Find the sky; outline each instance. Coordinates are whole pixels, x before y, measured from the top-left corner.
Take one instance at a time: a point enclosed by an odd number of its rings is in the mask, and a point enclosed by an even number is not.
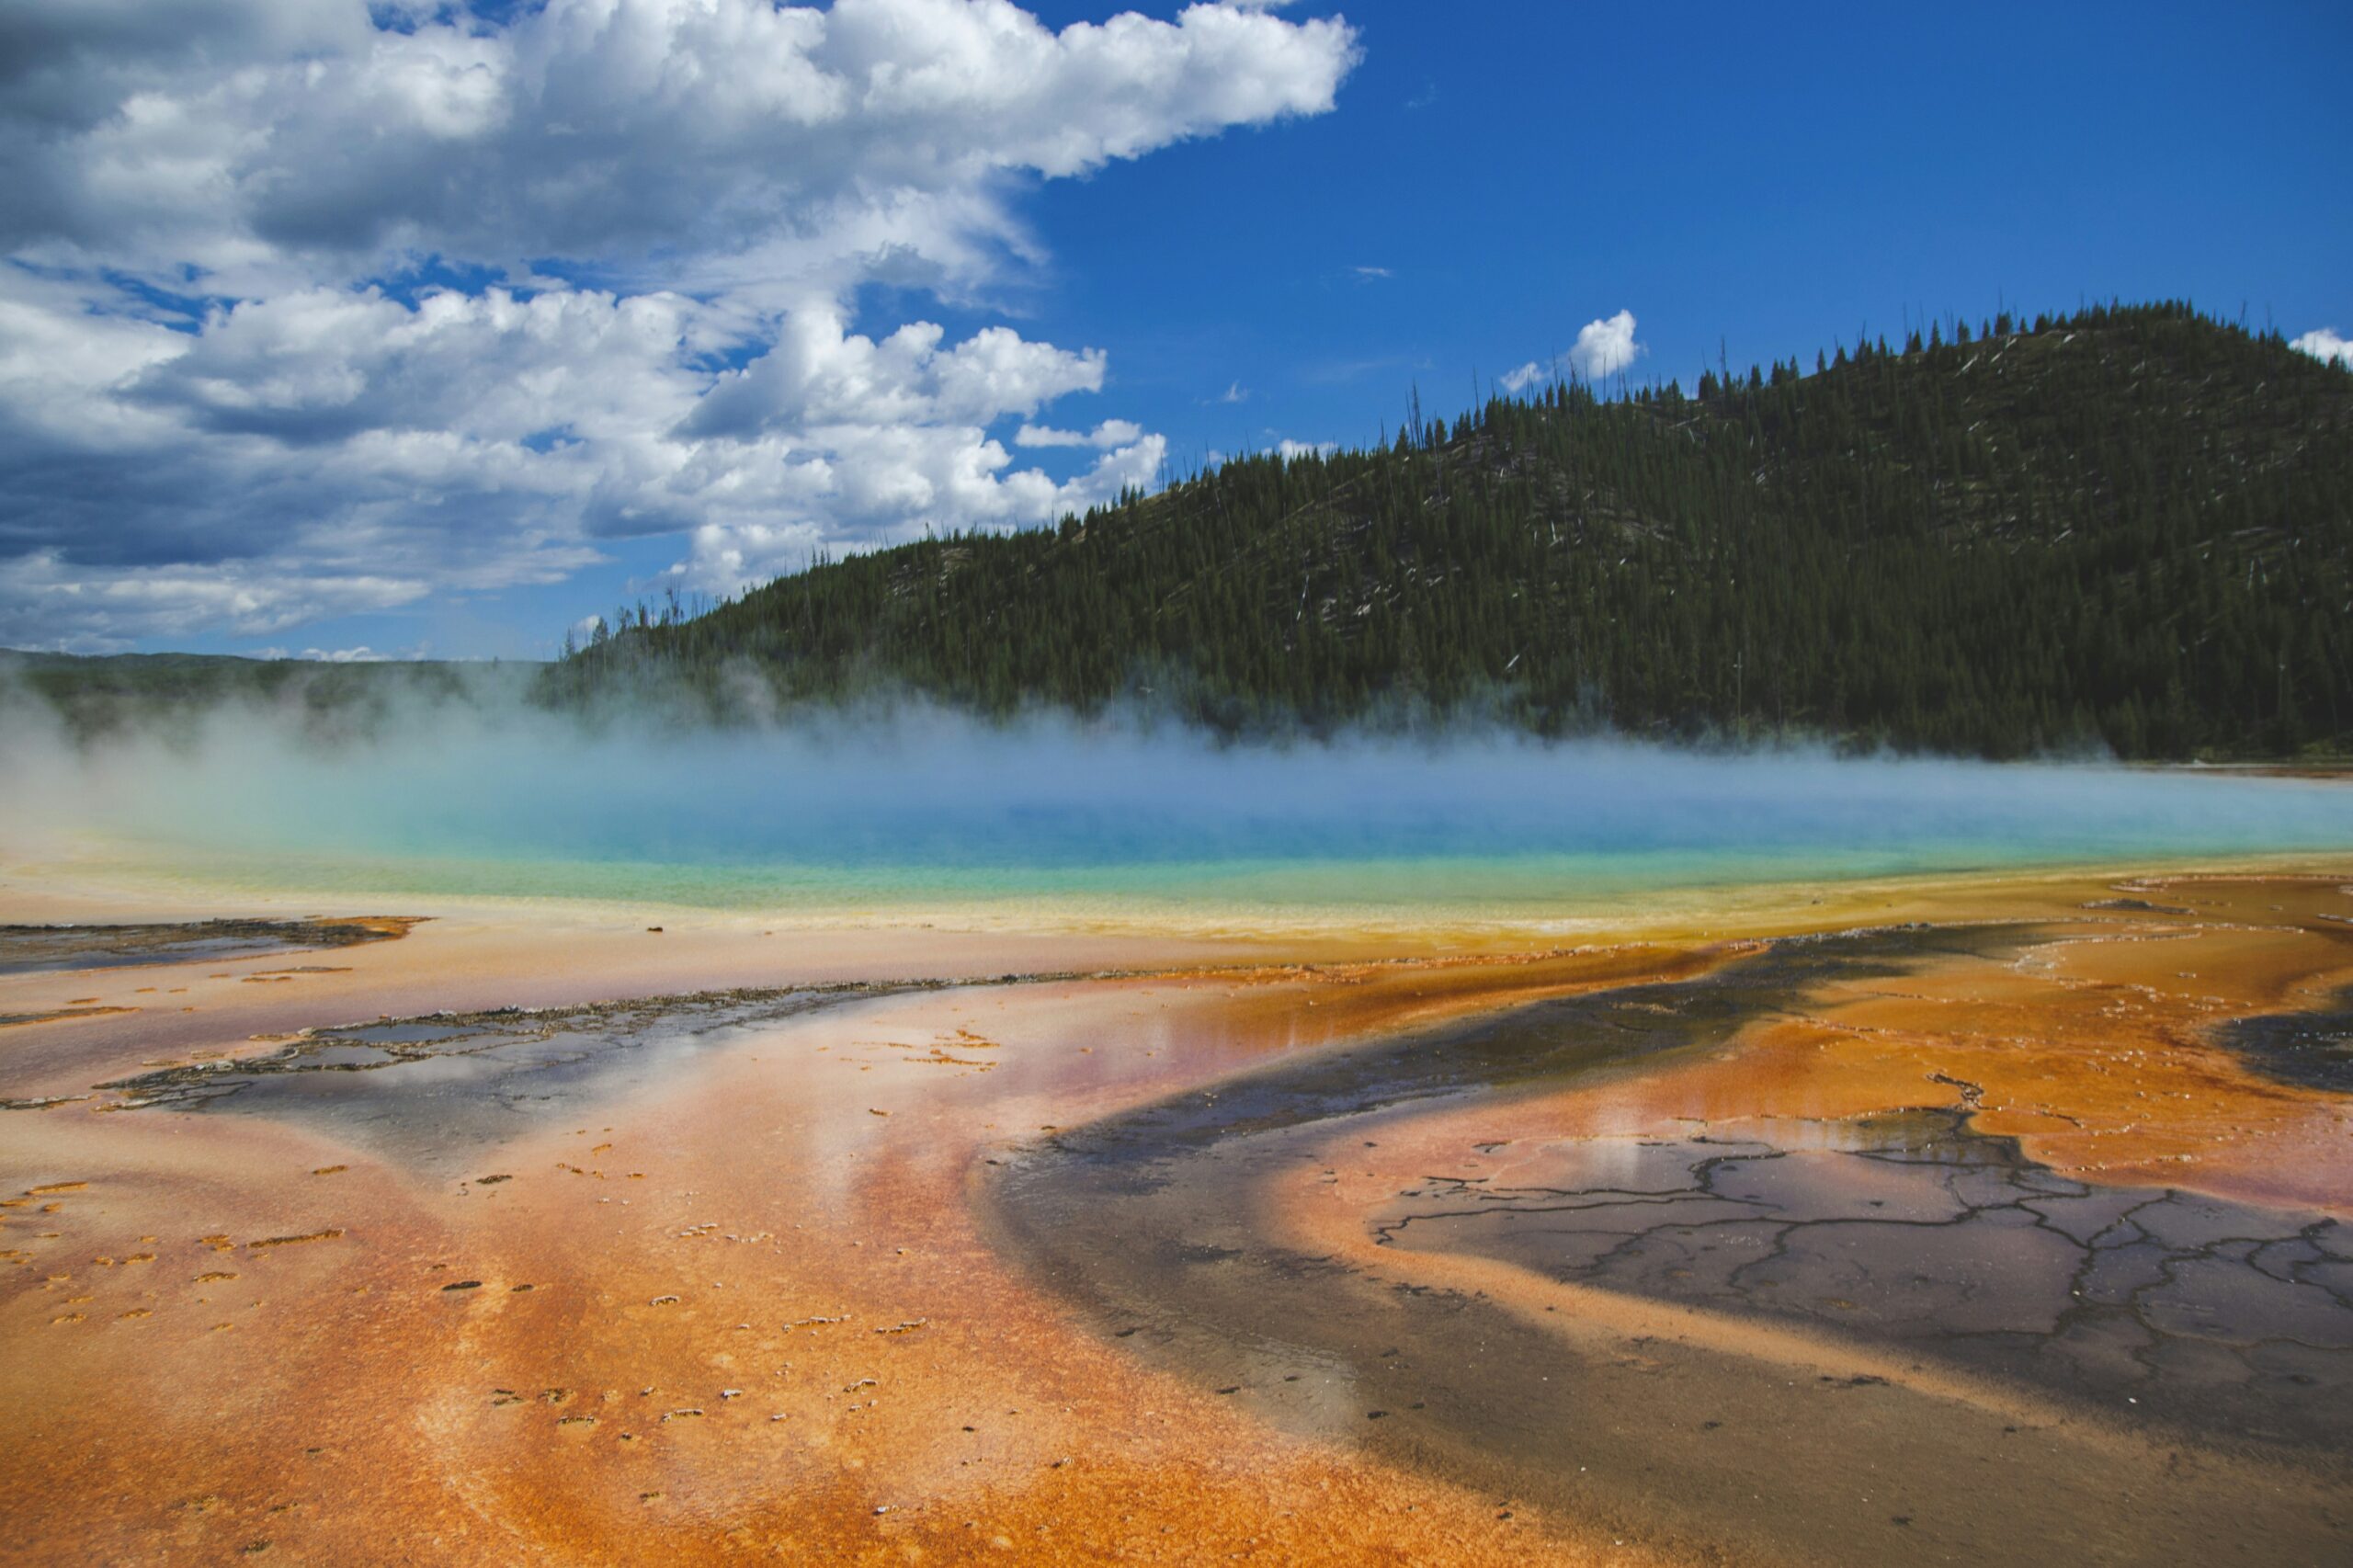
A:
[[[1031,527],[1244,451],[1367,442],[1395,427],[1415,391],[1431,412],[1556,373],[1643,381],[1797,356],[1927,318],[2180,296],[2324,355],[2353,359],[2353,9],[2340,4],[1861,6],[1220,3],[1142,6],[989,0],[9,0],[0,21],[0,647],[318,656],[546,657],[580,621],[629,597],[733,593],[810,559],[953,528]]]

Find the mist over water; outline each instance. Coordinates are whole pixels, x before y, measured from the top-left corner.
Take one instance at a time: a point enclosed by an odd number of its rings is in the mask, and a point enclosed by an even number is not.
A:
[[[1492,730],[1288,744],[1226,744],[1174,725],[1043,718],[998,726],[926,708],[729,730],[623,723],[589,727],[517,701],[419,706],[351,737],[323,743],[289,710],[228,708],[173,731],[76,743],[21,699],[7,709],[0,851],[14,860],[85,853],[244,885],[658,900],[738,906],[1060,896],[1288,904],[1574,905],[1659,886],[2353,847],[2353,790],[2329,782],[2061,766],[1844,758],[1812,749],[1705,754],[1608,739],[1551,744]]]

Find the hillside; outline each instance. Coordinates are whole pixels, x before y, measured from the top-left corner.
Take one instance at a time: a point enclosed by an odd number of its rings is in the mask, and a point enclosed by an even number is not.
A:
[[[549,693],[569,699],[649,672],[715,687],[730,664],[754,663],[789,699],[906,687],[992,712],[1041,702],[1086,710],[1141,697],[1230,732],[1477,709],[1548,733],[1597,725],[1676,737],[1802,735],[2002,756],[2102,744],[2125,756],[2279,756],[2346,750],[2353,716],[2353,376],[2180,305],[2096,308],[2063,319],[1994,323],[1748,372],[1608,399],[1569,385],[1401,430],[1392,443],[1324,457],[1254,457],[1040,532],[940,539],[817,565],[689,620],[631,630],[549,672]]]
[[[70,733],[85,739],[125,731],[188,728],[222,708],[266,708],[290,715],[314,734],[349,733],[369,729],[404,709],[426,709],[455,700],[487,702],[526,694],[536,666],[399,661],[339,664],[312,661],[182,653],[85,656],[0,650],[0,722],[5,722],[5,702],[14,694],[30,695],[57,714]]]

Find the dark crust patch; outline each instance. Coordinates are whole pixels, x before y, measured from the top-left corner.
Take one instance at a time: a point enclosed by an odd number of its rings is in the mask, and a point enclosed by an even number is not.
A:
[[[225,960],[297,950],[334,949],[402,937],[420,917],[360,916],[290,920],[224,919],[176,923],[0,926],[0,975]]]
[[[2236,1054],[2254,1070],[2279,1083],[2341,1093],[2353,1093],[2353,984],[2341,989],[2325,1007],[2305,1012],[2289,1012],[2242,1018],[2219,1027],[2212,1035],[2216,1042]]]

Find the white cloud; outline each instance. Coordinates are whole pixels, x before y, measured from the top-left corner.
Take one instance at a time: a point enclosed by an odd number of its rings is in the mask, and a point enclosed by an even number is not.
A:
[[[1392,269],[1383,267],[1360,265],[1352,267],[1351,271],[1361,279],[1370,280],[1391,279],[1394,275]]]
[[[1586,382],[1598,382],[1627,369],[1648,350],[1635,340],[1636,319],[1630,311],[1621,309],[1615,315],[1587,323],[1580,331],[1567,357],[1578,374]]]
[[[1028,448],[1084,448],[1106,449],[1131,445],[1141,439],[1144,433],[1141,426],[1127,420],[1107,419],[1099,424],[1093,432],[1084,433],[1023,423],[1014,438],[1017,446]]]
[[[1236,381],[1230,383],[1229,387],[1213,401],[1228,404],[1238,404],[1246,401],[1252,395],[1250,391]]]
[[[1524,392],[1530,387],[1549,379],[1552,373],[1548,369],[1535,361],[1530,361],[1501,377],[1499,383],[1506,392],[1516,395]]]
[[[1279,441],[1275,449],[1278,455],[1287,462],[1307,456],[1326,457],[1337,449],[1337,443],[1329,441],[1307,443],[1285,437]]]
[[[2290,341],[2290,347],[2322,360],[2353,368],[2353,341],[2341,336],[2334,327],[2318,329],[2302,334]]]
[[[351,571],[335,551],[315,555],[297,550],[266,561],[215,560],[165,566],[62,561],[53,551],[12,559],[0,574],[0,626],[9,629],[5,641],[14,645],[62,649],[119,648],[140,637],[224,631],[245,635],[268,634],[321,616],[392,608],[420,597],[432,585],[414,578]]]
[[[955,343],[921,320],[871,335],[849,330],[849,299],[874,281],[972,300],[1035,253],[1007,206],[1008,175],[1074,176],[1186,139],[1325,109],[1355,58],[1355,35],[1337,20],[1290,20],[1233,0],[1051,30],[1006,0],[840,0],[826,11],[748,0],[552,0],[496,24],[446,5],[360,0],[15,0],[0,29],[0,641],[94,646],[208,629],[250,633],[447,592],[557,580],[599,558],[604,539],[685,532],[688,573],[709,584],[922,530],[1029,523],[1158,473],[1165,444],[1128,419],[1101,419],[1086,436],[1033,420],[1056,400],[1102,392],[1108,358],[987,326]],[[1097,449],[1097,467],[1070,481],[1014,466],[992,427],[1017,418],[1014,445]]]
[[[1594,320],[1581,328],[1574,345],[1564,357],[1576,378],[1587,383],[1598,383],[1626,369],[1649,351],[1635,339],[1636,319],[1630,311],[1621,310],[1613,316]],[[1518,396],[1560,374],[1560,359],[1548,361],[1530,360],[1499,377],[1497,384],[1506,392]]]
[[[846,510],[884,520],[855,542],[881,545],[920,536],[928,529],[1039,524],[1111,502],[1126,488],[1150,489],[1158,483],[1166,450],[1165,437],[1154,433],[1103,453],[1086,472],[1059,483],[1035,469],[1008,473],[1009,456],[995,440],[972,439],[978,432],[926,432],[917,427],[901,426],[870,430],[805,476],[809,487]],[[690,554],[670,571],[681,582],[723,597],[804,565],[818,549],[838,549],[844,540],[813,523],[767,521],[767,507],[711,511],[726,520],[705,521],[690,528]]]
[[[918,247],[1002,170],[1065,177],[1222,128],[1325,110],[1356,51],[1352,33],[1336,20],[1290,21],[1226,5],[1193,5],[1169,23],[1129,14],[1054,32],[1006,0],[840,0],[829,10],[778,6],[769,0],[552,0],[498,27],[462,13],[399,31],[372,25],[365,0],[13,0],[23,39],[6,105],[13,202],[0,230],[7,243],[102,253],[113,266],[271,273],[344,267],[363,277],[384,249],[406,247],[505,266],[555,255],[690,282],[731,255],[795,253],[866,216]]]

